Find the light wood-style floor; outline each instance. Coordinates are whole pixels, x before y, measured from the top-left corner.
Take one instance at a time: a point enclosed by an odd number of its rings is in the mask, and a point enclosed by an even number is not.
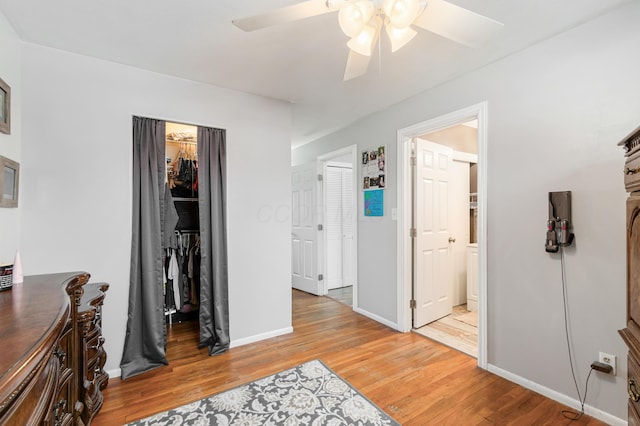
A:
[[[205,397],[272,374],[313,359],[320,359],[343,378],[403,425],[604,425],[585,415],[576,423],[564,418],[560,411],[567,407],[476,367],[477,360],[415,333],[400,333],[353,312],[350,307],[326,297],[318,297],[293,290],[293,333],[231,349],[225,354],[209,357],[205,349],[197,350],[197,325],[188,323],[176,324],[168,333],[168,353],[169,365],[124,381],[112,378],[104,394],[104,404],[92,425],[119,425]]]
[[[349,306],[353,306],[353,286],[348,286],[329,290],[327,296],[337,301]]]
[[[467,304],[452,307],[452,314],[424,326],[413,331],[445,345],[461,351],[466,354],[477,358],[478,354],[478,340],[477,311],[472,312],[466,310]]]

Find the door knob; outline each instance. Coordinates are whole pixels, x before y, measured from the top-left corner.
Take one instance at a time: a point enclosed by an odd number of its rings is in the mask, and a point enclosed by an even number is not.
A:
[[[455,243],[456,241],[457,240],[453,237],[449,237],[448,242],[451,243]]]

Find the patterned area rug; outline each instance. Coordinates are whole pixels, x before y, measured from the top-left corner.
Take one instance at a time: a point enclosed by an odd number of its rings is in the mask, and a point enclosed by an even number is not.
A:
[[[228,425],[256,426],[265,425],[291,425],[326,426],[359,425],[357,426],[392,425],[400,425],[317,359],[293,368],[230,390],[129,424],[129,426]]]

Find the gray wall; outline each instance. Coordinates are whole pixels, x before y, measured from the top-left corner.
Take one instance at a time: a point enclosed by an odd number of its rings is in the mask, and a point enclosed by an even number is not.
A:
[[[132,116],[137,115],[227,129],[227,227],[229,262],[230,334],[232,346],[291,331],[290,246],[290,219],[263,214],[279,207],[290,207],[290,105],[281,102],[25,43],[22,47],[23,111],[22,261],[26,274],[86,269],[95,281],[105,281],[111,284],[105,303],[103,326],[108,356],[106,370],[116,370],[121,358],[127,314],[131,241],[132,133]]]
[[[566,270],[572,347],[579,384],[582,390],[591,364],[602,350],[617,355],[620,369],[616,378],[596,374],[590,379],[588,405],[619,418],[626,418],[626,349],[616,331],[625,326],[625,193],[622,180],[623,152],[615,144],[640,123],[640,56],[637,51],[640,44],[640,3],[633,3],[504,59],[365,118],[340,131],[292,151],[293,164],[305,163],[317,155],[357,142],[359,151],[386,144],[388,171],[384,218],[376,221],[359,220],[359,299],[361,308],[388,321],[396,322],[396,271],[396,223],[390,218],[390,209],[397,206],[396,130],[488,100],[488,361],[492,369],[563,399],[577,399],[569,368],[564,332],[560,259],[543,251],[548,191],[573,190],[573,215],[577,244],[566,252]]]
[[[20,42],[15,32],[1,12],[0,15],[0,78],[11,87],[11,135],[0,133],[0,155],[20,163],[21,159],[20,143],[21,137],[21,103],[22,98],[20,64],[21,60],[20,49]],[[21,203],[19,198],[18,208],[0,208],[0,265],[13,263],[16,252],[19,248],[20,228],[20,217]]]

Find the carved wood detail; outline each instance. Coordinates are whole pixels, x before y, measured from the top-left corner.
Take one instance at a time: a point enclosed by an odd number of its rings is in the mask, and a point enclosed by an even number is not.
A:
[[[91,275],[82,272],[25,277],[24,283],[14,285],[11,290],[0,293],[0,323],[7,325],[0,341],[4,353],[0,360],[0,424],[88,425],[102,405],[102,391],[109,380],[103,369],[106,356],[103,346],[104,340],[101,335],[101,310],[108,284],[87,284]]]

